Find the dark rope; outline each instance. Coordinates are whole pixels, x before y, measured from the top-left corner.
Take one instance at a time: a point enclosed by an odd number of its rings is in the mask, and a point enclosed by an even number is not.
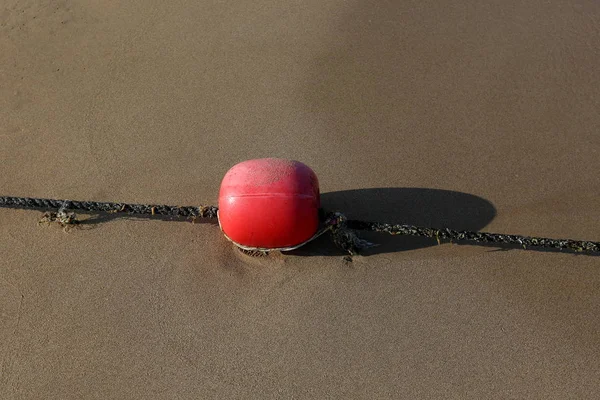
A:
[[[362,250],[376,245],[359,238],[353,230],[363,230],[398,235],[417,236],[437,239],[439,245],[441,240],[457,241],[465,241],[479,243],[517,244],[524,249],[533,247],[566,250],[578,252],[596,253],[600,254],[600,242],[585,241],[569,239],[557,239],[493,233],[469,231],[459,231],[446,228],[434,228],[409,225],[390,224],[355,220],[348,220],[342,213],[331,213],[326,218],[327,224],[331,225],[334,242],[340,247],[351,254],[357,254]]]
[[[365,230],[386,233],[392,235],[405,235],[425,237],[437,239],[439,244],[440,240],[459,241],[466,241],[480,243],[491,243],[512,244],[519,245],[525,249],[532,247],[548,248],[581,252],[600,253],[600,242],[587,241],[568,239],[556,239],[540,237],[531,237],[527,236],[469,231],[459,231],[446,228],[437,228],[422,227],[411,225],[396,225],[381,223],[352,220],[346,222],[348,229]]]
[[[600,242],[585,241],[569,239],[556,239],[515,235],[468,231],[459,231],[446,228],[433,228],[410,225],[389,224],[356,220],[348,220],[342,213],[331,213],[326,215],[321,213],[326,226],[330,227],[334,241],[338,246],[351,254],[356,254],[365,249],[376,245],[358,238],[354,230],[364,230],[385,233],[392,235],[404,235],[425,237],[437,239],[439,244],[440,240],[459,241],[466,241],[480,243],[517,244],[525,249],[530,247],[547,248],[592,253],[600,253]],[[193,218],[217,218],[218,207],[212,206],[179,206],[98,202],[18,197],[0,197],[0,207],[27,209],[59,209],[58,213],[47,213],[46,218],[49,222],[56,221],[63,225],[77,222],[76,218],[65,213],[65,210],[78,210],[88,212],[100,212],[157,215]]]
[[[122,213],[135,214],[158,215],[179,217],[202,218],[217,218],[217,207],[211,206],[178,206],[122,203],[82,201],[68,200],[62,200],[39,198],[13,197],[0,197],[0,207],[7,207],[27,209],[65,209],[92,212]]]

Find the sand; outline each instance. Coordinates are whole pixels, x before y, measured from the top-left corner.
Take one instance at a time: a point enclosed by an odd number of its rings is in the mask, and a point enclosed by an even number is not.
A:
[[[189,205],[216,203],[221,177],[237,162],[258,157],[283,157],[303,161],[318,173],[325,207],[340,208],[353,217],[529,235],[600,240],[600,67],[600,7],[597,1],[485,1],[480,2],[316,0],[290,2],[136,1],[7,0],[0,7],[0,191],[1,195]],[[69,233],[36,224],[42,212],[0,209],[0,399],[382,398],[594,398],[600,388],[600,258],[566,253],[528,251],[366,235],[383,245],[348,264],[326,237],[290,254],[251,259],[237,252],[214,224],[128,218],[106,219]]]

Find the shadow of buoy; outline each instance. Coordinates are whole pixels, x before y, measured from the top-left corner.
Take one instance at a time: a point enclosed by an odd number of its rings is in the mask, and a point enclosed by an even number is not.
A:
[[[371,188],[321,193],[321,204],[326,211],[340,211],[350,219],[399,224],[407,224],[427,227],[474,231],[481,230],[495,218],[496,210],[492,203],[485,199],[471,194],[447,190],[418,188]],[[360,231],[359,236],[380,245],[364,252],[364,255],[388,253],[417,249],[437,245],[436,239],[405,236],[391,236],[379,233]],[[336,256],[345,254],[332,244],[328,234],[288,254],[303,256],[319,255]]]

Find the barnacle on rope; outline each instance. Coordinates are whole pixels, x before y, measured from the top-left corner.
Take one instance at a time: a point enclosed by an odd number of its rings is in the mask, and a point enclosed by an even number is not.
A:
[[[66,232],[80,222],[77,218],[76,214],[71,212],[67,212],[63,209],[61,209],[57,212],[45,212],[42,217],[38,222],[38,224],[46,224],[57,223]]]

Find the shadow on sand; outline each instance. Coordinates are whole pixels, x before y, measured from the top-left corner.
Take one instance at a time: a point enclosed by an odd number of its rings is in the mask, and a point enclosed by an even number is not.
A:
[[[492,203],[480,197],[470,194],[446,190],[415,188],[373,188],[331,192],[321,194],[322,205],[325,210],[342,212],[350,219],[403,224],[409,224],[430,227],[445,227],[458,230],[481,230],[495,218],[496,210]],[[364,252],[365,255],[387,253],[410,250],[437,245],[436,239],[402,236],[392,236],[371,232],[359,232],[359,236],[380,245]],[[335,247],[327,234],[313,242],[288,254],[303,256],[324,255],[339,256],[345,254]]]

